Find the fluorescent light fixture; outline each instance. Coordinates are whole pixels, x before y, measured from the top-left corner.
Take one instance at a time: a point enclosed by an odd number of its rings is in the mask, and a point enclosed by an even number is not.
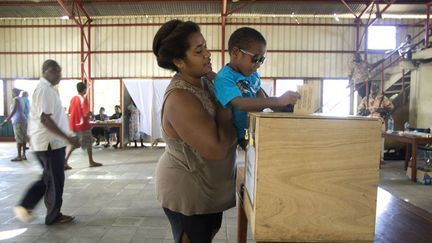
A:
[[[335,20],[338,22],[340,21],[339,18],[335,12],[333,15]]]

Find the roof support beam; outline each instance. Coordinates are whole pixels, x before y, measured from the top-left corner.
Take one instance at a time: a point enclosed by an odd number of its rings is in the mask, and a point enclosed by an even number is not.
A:
[[[372,6],[374,5],[376,0],[371,0],[369,4],[370,5],[366,5],[368,6],[362,11],[358,17],[359,18],[361,18],[366,11]]]
[[[364,40],[366,35],[367,35],[368,28],[375,23],[377,19],[380,19],[382,15],[396,0],[390,0],[387,4],[382,10],[382,11],[377,10],[378,13],[374,14],[376,15],[375,18],[366,24],[365,27],[362,37],[359,39],[357,39],[357,50],[360,48],[361,44]],[[361,21],[360,18],[369,7],[372,6],[371,12],[369,18],[371,17],[374,5],[375,3],[378,7],[378,0],[372,0],[370,4],[362,13],[356,20],[357,21]],[[365,50],[365,53],[367,53],[367,50]]]
[[[396,2],[396,0],[390,0],[387,4],[382,10],[380,13],[381,16],[392,4]],[[368,27],[372,25],[378,18],[379,20],[379,18],[377,15],[369,24],[368,22]]]
[[[81,70],[81,80],[83,83],[86,79],[88,83],[89,82],[88,86],[91,86],[91,24],[92,20],[88,13],[85,10],[81,4],[76,0],[72,0],[72,4],[71,9],[68,8],[63,0],[57,0],[58,3],[68,15],[70,19],[72,19],[80,29],[80,48]],[[90,96],[93,97],[92,91]]]
[[[430,16],[431,12],[432,2],[426,4],[426,9],[427,17],[425,21],[425,32],[424,47],[427,48],[428,48],[429,44],[430,29]]]
[[[341,0],[341,1],[350,11],[354,16],[356,19],[358,17],[354,11],[352,9],[346,2],[345,0]]]
[[[222,68],[225,63],[225,39],[226,27],[227,11],[227,0],[222,0],[221,5],[222,5],[221,8],[221,63]]]
[[[256,1],[257,0],[251,0],[249,1],[244,3],[240,6],[234,9],[230,10],[227,14],[228,15],[232,14],[242,9]]]

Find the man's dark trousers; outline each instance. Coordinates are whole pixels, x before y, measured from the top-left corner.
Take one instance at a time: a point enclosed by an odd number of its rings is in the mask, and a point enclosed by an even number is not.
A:
[[[31,210],[35,207],[42,197],[44,198],[45,205],[47,209],[47,214],[45,220],[45,224],[49,225],[54,223],[61,215],[62,197],[65,178],[64,169],[65,151],[65,147],[59,149],[51,150],[50,145],[47,151],[38,151],[34,153],[43,167],[43,173],[41,179],[37,181],[29,188],[20,205],[25,208]]]

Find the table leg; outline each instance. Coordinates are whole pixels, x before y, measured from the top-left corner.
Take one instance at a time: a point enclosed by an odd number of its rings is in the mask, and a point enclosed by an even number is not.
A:
[[[120,138],[119,137],[120,143],[120,148],[123,148],[123,123],[122,123],[119,129],[120,130],[119,134]]]
[[[240,193],[239,191],[238,195],[239,198],[237,206],[238,211],[237,224],[237,243],[246,243],[247,239],[247,219],[243,205],[243,190],[244,189],[240,189]],[[244,186],[242,184],[241,188]]]
[[[412,181],[415,182],[416,182],[416,176],[417,172],[416,163],[416,152],[417,146],[416,142],[413,142],[412,145],[411,153],[412,159],[411,165]]]
[[[406,144],[405,157],[405,162],[404,169],[407,170],[411,155],[411,148],[410,144]]]

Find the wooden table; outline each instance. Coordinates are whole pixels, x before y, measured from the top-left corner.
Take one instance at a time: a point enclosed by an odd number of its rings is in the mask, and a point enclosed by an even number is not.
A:
[[[425,137],[417,136],[413,134],[405,133],[394,132],[392,133],[382,133],[382,136],[384,139],[391,140],[402,143],[405,143],[406,145],[405,160],[405,164],[404,169],[407,170],[409,161],[410,161],[410,157],[412,157],[411,168],[411,180],[416,183],[417,169],[417,163],[416,159],[417,151],[417,145],[431,144],[432,142],[432,137],[426,138],[428,137]]]
[[[117,138],[120,142],[120,148],[123,148],[123,128],[122,123],[116,122],[94,122],[96,123],[91,123],[92,127],[96,127],[107,128],[118,128],[119,130],[119,138]]]
[[[378,187],[377,206],[374,243],[386,243],[390,242],[395,243],[404,243],[409,242],[428,243],[432,237],[432,214],[392,195],[388,192]],[[247,239],[247,228],[248,220],[245,213],[243,203],[243,196],[242,189],[244,181],[244,167],[239,167],[237,174],[237,192],[239,200],[237,204],[238,213],[237,226],[237,243],[246,243]],[[261,243],[265,242],[257,242]]]

